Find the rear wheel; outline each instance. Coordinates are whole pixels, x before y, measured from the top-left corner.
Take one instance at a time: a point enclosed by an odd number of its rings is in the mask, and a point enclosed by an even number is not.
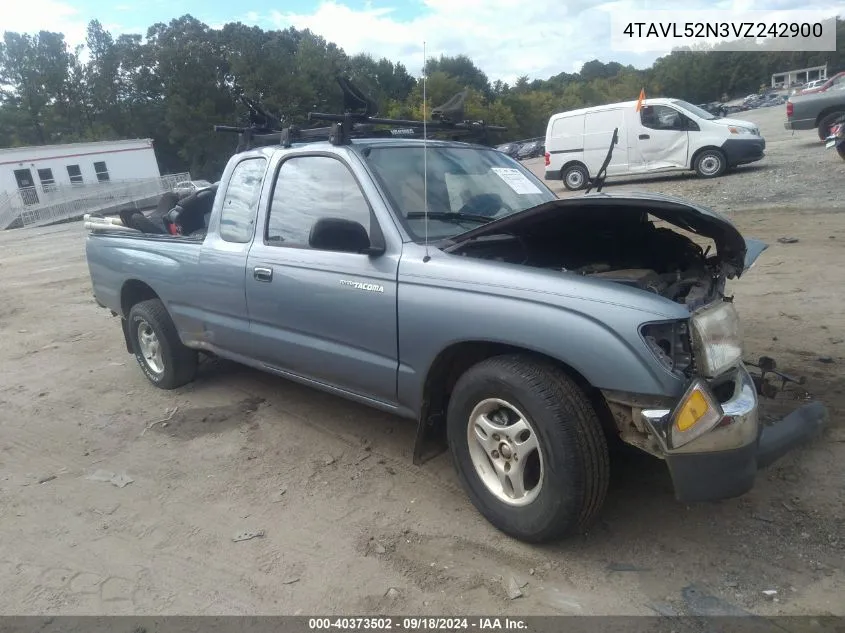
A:
[[[609,458],[604,434],[595,411],[585,393],[559,368],[517,355],[491,358],[472,367],[459,379],[451,396],[447,414],[447,432],[454,465],[472,503],[496,528],[514,537],[531,542],[543,542],[583,532],[592,522],[603,504],[609,477]]]
[[[562,172],[562,178],[564,186],[569,190],[572,191],[583,189],[586,185],[589,179],[589,174],[586,168],[580,164],[573,164],[564,168]]]
[[[186,347],[181,341],[175,326],[162,302],[158,299],[151,299],[135,304],[130,310],[127,318],[129,336],[136,359],[147,378],[156,386],[163,389],[175,389],[193,380],[196,374],[198,362],[198,355],[196,351]]]
[[[830,134],[830,128],[838,118],[844,116],[845,112],[835,112],[825,116],[820,120],[818,128],[818,135],[821,141],[825,141]]]
[[[716,149],[710,149],[702,152],[697,156],[694,165],[694,169],[699,176],[706,178],[716,177],[722,175],[727,169],[727,161],[723,152]]]
[[[841,145],[837,147],[837,152],[840,157],[844,160],[845,160],[845,145]]]

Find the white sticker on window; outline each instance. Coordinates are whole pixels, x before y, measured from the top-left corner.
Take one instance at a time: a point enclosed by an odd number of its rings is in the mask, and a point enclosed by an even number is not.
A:
[[[492,171],[498,175],[514,192],[521,195],[536,194],[540,194],[541,190],[534,184],[522,173],[517,168],[492,168]]]

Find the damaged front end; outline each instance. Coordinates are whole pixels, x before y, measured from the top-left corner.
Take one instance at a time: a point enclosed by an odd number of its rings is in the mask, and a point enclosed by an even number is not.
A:
[[[710,210],[679,199],[650,194],[601,194],[552,201],[461,234],[443,249],[459,255],[560,271],[562,280],[575,278],[580,282],[567,293],[578,293],[581,281],[588,281],[592,289],[607,288],[600,300],[630,301],[619,289],[620,284],[686,306],[688,317],[639,323],[637,336],[661,367],[677,379],[678,391],[659,396],[601,389],[622,441],[666,460],[679,501],[703,501],[734,497],[749,491],[759,470],[817,432],[828,416],[822,403],[809,403],[771,425],[761,424],[758,395],[772,397],[777,389],[766,377],[798,381],[776,370],[774,362],[766,357],[754,365],[762,374],[753,378],[743,360],[742,331],[732,297],[726,295],[726,282],[747,272],[767,246],[758,240],[745,239],[728,219]]]
[[[553,200],[524,211],[503,217],[451,238],[442,247],[444,251],[462,256],[504,262],[570,274],[603,284],[619,284],[658,295],[685,306],[692,311],[723,299],[726,281],[739,276],[749,269],[767,246],[758,240],[745,239],[728,219],[682,200],[659,195],[600,193],[582,197]]]
[[[709,382],[700,378],[692,380],[683,396],[671,408],[639,409],[640,423],[658,443],[656,454],[666,460],[678,500],[686,502],[709,501],[739,496],[752,489],[758,469],[768,466],[800,444],[814,437],[827,420],[827,410],[821,402],[811,402],[800,407],[778,421],[765,425],[760,421],[757,382],[742,363],[717,381]]]
[[[676,336],[684,339],[672,357],[663,352],[667,369],[672,366],[686,375],[685,390],[680,398],[645,396],[609,391],[603,393],[622,440],[665,460],[669,469],[677,498],[685,502],[710,501],[738,496],[752,489],[758,469],[768,466],[798,445],[813,437],[827,420],[827,411],[821,402],[812,402],[800,407],[776,422],[764,425],[760,417],[759,397],[775,398],[779,388],[767,379],[771,376],[780,377],[782,389],[788,382],[803,384],[803,380],[778,371],[774,360],[765,356],[755,363],[743,363],[739,320],[731,301],[720,301],[695,311],[687,323],[675,325]],[[759,369],[759,375],[752,375],[747,366]]]
[[[781,388],[788,382],[802,384],[803,380],[778,371],[773,359],[764,356],[756,363],[742,362],[742,340],[738,317],[732,301],[720,300],[694,311],[688,321],[662,325],[660,344],[652,346],[667,368],[684,373],[686,388],[681,398],[641,396],[609,391],[603,392],[622,440],[665,460],[671,475],[677,499],[686,502],[709,501],[739,496],[752,488],[759,469],[768,466],[798,445],[814,436],[827,419],[827,411],[820,402],[812,402],[800,407],[782,419],[770,424],[763,424],[760,414],[759,397],[775,398],[779,388],[767,379],[772,375],[781,378]],[[760,369],[759,375],[752,375],[747,366]],[[674,344],[664,333],[674,332]]]

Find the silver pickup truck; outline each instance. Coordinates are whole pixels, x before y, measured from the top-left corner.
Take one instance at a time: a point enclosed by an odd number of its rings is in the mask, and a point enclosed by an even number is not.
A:
[[[845,115],[845,85],[840,83],[823,92],[789,96],[786,106],[787,119],[784,123],[784,128],[792,130],[806,130],[817,129],[820,140],[824,141],[830,133],[830,127],[837,118]]]
[[[775,424],[764,426],[758,414],[758,390],[745,364],[737,308],[725,293],[726,281],[747,272],[766,245],[743,237],[728,219],[695,204],[659,195],[593,193],[562,200],[517,161],[488,147],[460,142],[331,134],[328,141],[293,142],[282,132],[274,144],[238,152],[229,160],[219,184],[194,194],[208,205],[180,203],[155,232],[89,219],[86,252],[96,302],[120,318],[127,347],[153,386],[172,390],[194,379],[199,353],[218,355],[418,422],[415,462],[422,463],[430,445],[449,447],[460,480],[473,504],[497,528],[524,541],[539,542],[583,532],[599,512],[608,489],[610,444],[621,441],[666,461],[678,500],[714,500],[740,495],[752,488],[757,471],[820,428],[827,412],[821,403],[806,404]]]

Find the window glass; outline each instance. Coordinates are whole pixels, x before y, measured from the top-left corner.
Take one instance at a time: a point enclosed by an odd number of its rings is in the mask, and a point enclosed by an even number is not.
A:
[[[660,105],[647,105],[642,108],[640,113],[642,125],[648,128],[659,130],[683,130],[683,121],[679,112],[671,107]]]
[[[398,217],[415,241],[447,239],[488,222],[555,199],[556,195],[526,168],[496,150],[471,147],[431,146],[427,148],[425,162],[422,145],[410,146],[387,146],[371,148],[365,158],[385,192]],[[423,177],[427,168],[427,178]]]
[[[223,202],[220,223],[220,236],[224,241],[239,243],[247,243],[252,239],[260,194],[267,159],[261,158],[253,158],[244,160],[236,165],[228,184]]]
[[[38,169],[38,174],[42,185],[42,189],[46,192],[55,188],[55,183],[52,171],[49,167],[44,169]]]
[[[70,180],[72,184],[79,184],[83,183],[83,179],[79,165],[68,165],[67,170]]]
[[[328,217],[349,219],[359,223],[370,233],[370,208],[354,177],[346,166],[339,160],[324,156],[302,156],[288,159],[281,165],[275,185],[268,219],[267,242],[288,246],[308,246],[311,229],[317,220]]]
[[[94,168],[98,181],[101,182],[109,181],[109,175],[105,161],[98,161],[94,163]]]

